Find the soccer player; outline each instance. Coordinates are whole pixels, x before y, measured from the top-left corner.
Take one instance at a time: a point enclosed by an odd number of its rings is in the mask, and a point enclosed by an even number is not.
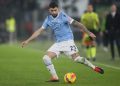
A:
[[[29,43],[30,41],[34,39],[39,35],[46,29],[48,29],[48,27],[52,30],[53,30],[55,38],[56,38],[56,42],[49,48],[46,55],[44,55],[43,60],[52,77],[51,78],[49,81],[52,82],[58,82],[59,80],[59,79],[53,64],[51,60],[52,59],[56,57],[58,57],[61,52],[64,52],[66,55],[71,56],[71,59],[74,59],[72,60],[78,63],[81,63],[86,65],[93,69],[95,71],[101,74],[105,73],[104,72],[102,68],[101,70],[101,68],[94,65],[85,58],[80,56],[78,53],[78,50],[74,42],[73,34],[71,28],[70,29],[70,24],[78,26],[78,27],[84,31],[90,36],[94,39],[96,37],[93,33],[89,32],[85,26],[73,19],[63,12],[61,11],[60,10],[57,3],[53,2],[51,2],[48,9],[50,14],[47,16],[43,24],[38,30],[34,32],[32,36],[23,42],[22,43],[22,47],[23,47]]]

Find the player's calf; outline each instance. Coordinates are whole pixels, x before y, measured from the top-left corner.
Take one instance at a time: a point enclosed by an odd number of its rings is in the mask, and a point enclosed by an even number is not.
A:
[[[55,69],[53,64],[52,63],[51,58],[49,56],[45,55],[43,58],[43,60],[47,68],[52,76],[55,80],[59,80]]]
[[[92,68],[93,70],[95,67],[90,61],[89,62],[86,58],[82,57],[79,56],[75,58],[74,61],[79,63],[87,65],[87,66]]]
[[[101,73],[99,74],[104,74],[104,70],[101,68],[94,65],[89,61],[85,58],[83,57],[78,56],[78,57],[75,58],[74,61],[79,63],[84,64],[90,67],[96,72]]]

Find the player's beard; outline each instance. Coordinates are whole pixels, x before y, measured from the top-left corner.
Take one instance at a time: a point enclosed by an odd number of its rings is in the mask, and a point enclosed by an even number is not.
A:
[[[54,14],[52,15],[55,19],[56,18],[58,14]]]

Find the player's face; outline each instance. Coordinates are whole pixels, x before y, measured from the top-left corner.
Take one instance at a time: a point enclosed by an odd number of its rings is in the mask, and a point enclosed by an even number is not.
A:
[[[88,5],[87,11],[89,12],[93,12],[93,6],[92,5]]]
[[[49,8],[49,13],[54,17],[56,17],[58,15],[59,11],[58,7],[54,7],[56,8]]]

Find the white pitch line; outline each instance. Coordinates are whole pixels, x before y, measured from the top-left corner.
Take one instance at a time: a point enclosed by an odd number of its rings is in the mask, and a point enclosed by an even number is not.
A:
[[[107,65],[102,63],[98,63],[94,62],[97,64],[110,68],[118,70],[120,70],[120,67],[114,67],[116,66]]]

